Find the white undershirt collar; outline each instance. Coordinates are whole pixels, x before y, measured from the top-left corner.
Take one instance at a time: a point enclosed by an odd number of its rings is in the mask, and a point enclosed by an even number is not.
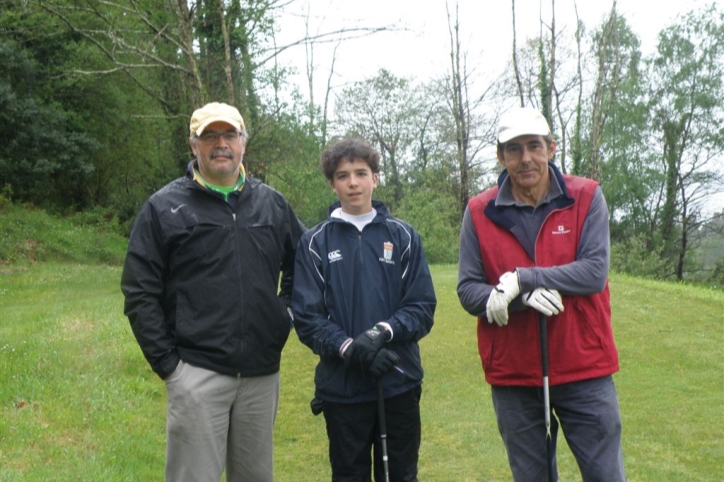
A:
[[[354,215],[344,212],[341,208],[337,208],[331,213],[331,217],[341,219],[350,223],[354,224],[361,233],[362,229],[373,220],[377,214],[377,212],[374,208],[368,213],[360,215]]]

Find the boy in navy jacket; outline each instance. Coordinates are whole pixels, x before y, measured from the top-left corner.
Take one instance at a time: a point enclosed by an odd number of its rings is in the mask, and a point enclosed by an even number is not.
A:
[[[330,206],[328,219],[308,231],[300,241],[296,259],[292,304],[298,338],[320,357],[315,376],[315,400],[324,414],[330,446],[329,452],[333,481],[369,481],[372,470],[372,447],[374,447],[374,474],[376,482],[384,480],[377,414],[377,378],[382,380],[385,407],[390,481],[417,481],[417,466],[420,441],[420,417],[419,404],[423,374],[418,343],[431,330],[436,303],[434,288],[419,234],[408,224],[391,216],[383,204],[371,198],[379,179],[379,153],[367,143],[358,138],[344,138],[332,144],[322,154],[321,167],[339,201]]]

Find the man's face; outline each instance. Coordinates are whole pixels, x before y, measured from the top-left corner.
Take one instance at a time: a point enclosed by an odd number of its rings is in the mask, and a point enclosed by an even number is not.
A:
[[[226,140],[222,134],[235,132],[234,127],[224,122],[215,122],[206,127],[201,136],[190,142],[191,147],[198,161],[199,171],[204,180],[216,185],[223,186],[234,185],[238,179],[240,166],[245,150],[246,140],[240,136],[235,140]]]
[[[337,168],[330,183],[333,190],[340,200],[343,212],[350,214],[357,215],[369,213],[372,209],[372,204],[371,202],[373,190],[377,187],[378,179],[378,174],[374,174],[367,163],[359,159],[352,161],[343,160]]]
[[[508,172],[513,189],[532,190],[539,188],[548,188],[549,175],[548,166],[548,161],[553,158],[556,148],[555,141],[551,141],[550,145],[546,144],[544,137],[539,135],[524,135],[512,139],[503,145],[502,153],[498,151],[498,160]]]

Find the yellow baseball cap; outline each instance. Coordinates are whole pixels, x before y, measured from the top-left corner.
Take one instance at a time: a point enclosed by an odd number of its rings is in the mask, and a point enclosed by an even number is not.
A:
[[[212,102],[194,111],[190,123],[190,136],[202,134],[206,127],[210,124],[216,122],[224,122],[232,126],[237,130],[242,132],[246,130],[243,119],[237,108],[224,103]]]

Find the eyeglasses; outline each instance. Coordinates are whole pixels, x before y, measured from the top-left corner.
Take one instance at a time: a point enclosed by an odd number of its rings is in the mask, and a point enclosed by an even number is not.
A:
[[[231,143],[238,142],[241,136],[240,132],[234,130],[232,131],[221,132],[207,131],[203,132],[203,133],[197,137],[200,141],[206,144],[215,144],[221,136],[226,142]]]

